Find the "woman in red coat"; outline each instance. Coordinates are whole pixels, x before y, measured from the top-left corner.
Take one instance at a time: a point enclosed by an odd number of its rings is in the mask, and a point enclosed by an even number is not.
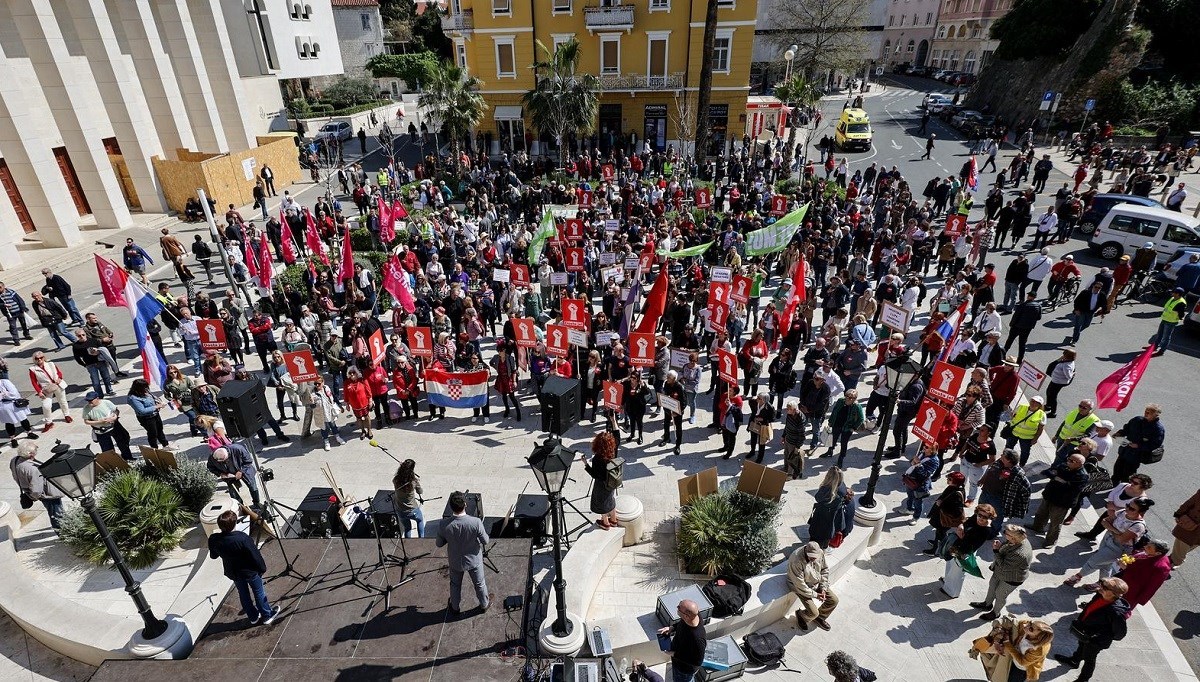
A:
[[[1163,583],[1171,577],[1172,565],[1168,554],[1169,546],[1164,540],[1150,540],[1141,551],[1133,555],[1134,561],[1123,569],[1116,576],[1127,582],[1128,592],[1123,596],[1130,605],[1130,609],[1124,614],[1127,619],[1137,605],[1148,604]]]
[[[384,424],[392,425],[387,396],[389,392],[388,375],[385,368],[369,360],[366,372],[366,379],[371,391],[376,421],[375,428],[383,428]]]
[[[418,408],[417,403],[420,391],[417,372],[406,356],[401,355],[397,359],[396,367],[392,374],[392,380],[395,387],[397,398],[403,411],[401,420],[418,417]]]
[[[360,431],[360,440],[373,437],[370,420],[370,410],[372,402],[371,388],[367,381],[356,368],[348,370],[346,382],[343,389],[343,398],[352,411]]]

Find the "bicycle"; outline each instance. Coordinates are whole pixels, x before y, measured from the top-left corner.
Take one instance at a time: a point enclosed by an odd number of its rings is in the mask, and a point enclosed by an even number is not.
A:
[[[1042,306],[1043,310],[1052,310],[1065,303],[1070,303],[1080,291],[1080,278],[1071,276],[1068,280],[1061,284],[1053,294],[1049,296],[1043,301]]]

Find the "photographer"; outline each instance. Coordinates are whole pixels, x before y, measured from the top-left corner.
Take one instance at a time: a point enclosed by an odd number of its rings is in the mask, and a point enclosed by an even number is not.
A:
[[[110,401],[102,398],[98,392],[92,391],[85,396],[86,406],[83,412],[84,422],[92,428],[93,441],[98,443],[102,451],[114,450],[114,446],[119,449],[123,458],[128,461],[134,461],[135,458],[130,449],[130,436],[128,432],[119,420],[119,408]]]
[[[239,492],[243,480],[250,491],[253,508],[260,508],[260,498],[253,458],[245,447],[237,443],[229,443],[212,451],[207,463],[208,470],[227,485],[229,494],[240,503],[244,503]]]

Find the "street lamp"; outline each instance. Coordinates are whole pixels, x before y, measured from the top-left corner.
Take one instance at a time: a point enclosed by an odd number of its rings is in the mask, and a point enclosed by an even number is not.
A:
[[[556,637],[565,638],[572,633],[572,625],[567,615],[565,593],[566,584],[563,575],[561,556],[562,531],[560,518],[562,514],[562,499],[561,494],[576,453],[564,447],[560,439],[552,437],[535,447],[533,452],[527,460],[530,465],[539,484],[548,497],[552,519],[553,549],[553,557],[555,573],[554,587],[556,596],[556,618],[552,626],[552,632]]]
[[[793,44],[784,52],[785,66],[785,80],[789,79],[792,63],[798,51],[798,45]]]
[[[58,444],[52,450],[53,456],[38,468],[45,479],[71,499],[78,500],[97,528],[115,566],[125,582],[126,590],[133,600],[144,623],[142,638],[153,641],[167,631],[168,624],[154,615],[141,590],[140,583],[134,579],[127,566],[121,553],[97,509],[93,494],[95,483],[95,455],[88,449],[72,450],[65,444]]]
[[[888,399],[879,422],[880,432],[867,489],[860,503],[861,507],[874,508],[876,504],[874,496],[882,466],[882,459],[886,444],[888,429],[900,392],[908,388],[924,372],[924,366],[911,358],[911,352],[907,352],[885,363],[886,382],[889,389]]]

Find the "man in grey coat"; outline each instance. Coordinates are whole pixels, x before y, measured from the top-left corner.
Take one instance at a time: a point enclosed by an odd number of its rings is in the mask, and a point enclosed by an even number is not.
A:
[[[987,594],[982,602],[971,602],[969,606],[986,611],[979,617],[987,622],[996,619],[1004,608],[1009,595],[1027,579],[1033,556],[1033,552],[1024,527],[1016,524],[1006,524],[1003,529],[1004,537],[993,541],[994,561],[991,567],[992,573]]]
[[[10,472],[19,489],[34,501],[40,501],[47,510],[52,528],[57,532],[60,526],[60,520],[64,512],[62,496],[41,474],[35,459],[38,452],[37,442],[23,441],[18,448],[17,455],[10,462]]]
[[[466,499],[462,493],[456,492],[449,497],[449,506],[454,515],[440,525],[436,541],[438,547],[448,546],[447,555],[450,574],[450,597],[448,607],[454,615],[461,611],[461,595],[464,573],[469,574],[475,589],[481,611],[488,611],[493,597],[487,590],[483,564],[483,549],[490,540],[480,519],[466,514]]]

